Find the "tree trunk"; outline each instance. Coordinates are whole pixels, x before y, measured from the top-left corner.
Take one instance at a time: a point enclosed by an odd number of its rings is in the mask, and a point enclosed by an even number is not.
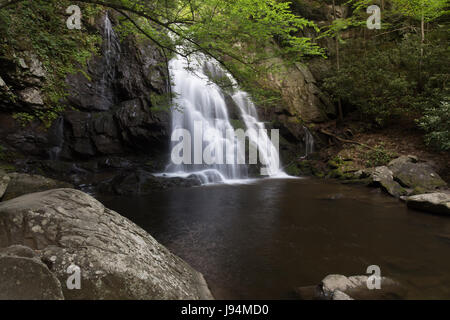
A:
[[[424,15],[422,12],[421,21],[421,44],[420,51],[419,70],[419,89],[422,90],[423,86],[422,79],[422,75],[423,61],[424,53],[425,33],[425,28]]]
[[[336,42],[336,62],[337,70],[339,73],[340,69],[340,52],[339,41],[339,37],[340,36],[336,35],[335,44]],[[342,103],[340,97],[338,100],[338,110],[339,122],[343,122],[344,118],[343,116]],[[333,8],[333,15],[335,20],[337,19],[336,8],[335,4],[335,0],[333,0],[332,4]]]

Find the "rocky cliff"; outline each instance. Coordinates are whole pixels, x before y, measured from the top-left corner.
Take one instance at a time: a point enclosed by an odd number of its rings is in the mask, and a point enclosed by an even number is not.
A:
[[[114,31],[115,15],[102,12],[84,29],[78,32],[101,36],[97,46],[98,52],[93,52],[84,69],[66,76],[63,97],[58,100],[57,107],[50,100],[45,86],[52,70],[47,69],[32,50],[15,47],[13,51],[0,53],[0,124],[2,154],[12,160],[19,169],[36,173],[42,173],[74,182],[89,180],[100,172],[146,165],[153,170],[161,170],[167,158],[170,130],[170,91],[167,62],[163,54],[151,41],[132,34],[123,36]],[[42,114],[52,114],[54,118],[46,122],[42,121]]]

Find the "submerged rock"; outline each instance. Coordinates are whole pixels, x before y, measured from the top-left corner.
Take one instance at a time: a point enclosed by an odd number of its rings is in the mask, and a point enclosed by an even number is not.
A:
[[[40,253],[40,257],[61,282],[65,299],[207,299],[212,298],[203,276],[181,259],[174,255],[142,229],[117,213],[104,207],[101,203],[83,192],[71,189],[58,189],[27,195],[0,203],[0,248],[16,244],[26,245]],[[69,290],[65,284],[69,276],[67,269],[73,264],[81,269],[81,290]]]
[[[114,193],[120,195],[144,195],[159,190],[178,187],[189,187],[198,186],[202,183],[196,177],[180,178],[175,177],[171,178],[167,177],[158,177],[147,171],[139,169],[135,171],[125,171],[116,176],[111,180],[103,183],[99,186],[98,190],[103,193]]]
[[[64,298],[60,282],[56,277],[40,259],[39,257],[32,249],[22,246],[15,245],[0,250],[0,300],[62,300]]]
[[[406,198],[406,200],[408,207],[414,209],[418,210],[437,214],[450,215],[450,194],[446,193],[431,193],[429,194],[425,194],[417,195],[410,197]]]

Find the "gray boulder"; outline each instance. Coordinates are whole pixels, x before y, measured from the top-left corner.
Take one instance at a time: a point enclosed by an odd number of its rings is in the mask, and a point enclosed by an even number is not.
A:
[[[445,188],[447,185],[429,164],[425,163],[419,163],[416,157],[412,156],[402,156],[402,157],[395,159],[389,163],[388,167],[392,171],[395,180],[399,182],[404,187],[424,191],[422,192],[433,191],[439,188]]]
[[[417,195],[410,197],[406,198],[407,206],[410,208],[418,210],[437,214],[448,215],[450,216],[450,193],[431,193],[429,194],[425,194]]]
[[[2,198],[6,190],[11,179],[5,172],[0,171],[0,199]]]
[[[405,295],[399,283],[387,277],[381,277],[381,289],[376,289],[370,290],[367,285],[368,280],[368,276],[354,276],[348,277],[341,275],[329,275],[321,281],[321,286],[323,295],[333,300],[347,300],[388,299],[399,298]]]
[[[386,277],[381,277],[381,289],[370,290],[367,285],[368,277],[366,276],[355,276],[347,277],[343,275],[333,274],[324,278],[319,285],[315,286],[303,287],[297,288],[295,291],[298,297],[303,300],[357,300],[390,299],[398,299],[406,296],[404,289],[395,281]]]
[[[393,172],[389,168],[385,166],[381,166],[374,169],[372,173],[372,185],[381,187],[385,191],[394,197],[398,198],[407,194],[406,190],[397,182],[394,179]]]
[[[354,299],[350,297],[350,296],[339,290],[335,290],[337,291],[334,291],[332,296],[332,300],[338,300],[342,301],[343,300],[354,300]]]
[[[27,195],[0,203],[0,247],[6,247],[15,244],[27,245],[35,250],[39,250],[41,258],[58,278],[62,284],[65,299],[208,299],[212,298],[203,276],[159,243],[141,228],[117,213],[104,207],[101,203],[83,192],[71,189],[58,189]],[[74,264],[81,269],[81,290],[69,290],[65,284],[68,278],[68,267]]]
[[[69,188],[74,187],[68,183],[55,180],[38,175],[32,175],[20,173],[12,173],[7,176],[11,179],[10,180],[4,193],[3,197],[3,201],[9,200],[22,195],[37,192],[53,189],[60,188]]]
[[[0,250],[0,300],[60,300],[64,299],[60,282],[55,275],[51,273],[47,266],[40,260],[38,255],[31,249],[23,246],[16,245]]]

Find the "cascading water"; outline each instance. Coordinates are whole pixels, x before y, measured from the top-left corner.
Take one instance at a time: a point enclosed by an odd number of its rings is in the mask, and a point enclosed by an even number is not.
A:
[[[249,139],[251,143],[255,143],[257,146],[261,160],[265,165],[265,174],[268,176],[281,176],[283,173],[280,168],[280,161],[278,151],[267,134],[264,123],[259,121],[255,105],[253,103],[247,93],[242,91],[238,91],[232,96],[233,100],[239,108],[249,134]]]
[[[307,127],[304,127],[305,135],[304,139],[305,147],[305,158],[309,156],[310,154],[314,153],[314,138],[310,131],[309,131]]]
[[[51,129],[51,136],[53,141],[53,145],[54,145],[49,151],[49,156],[50,160],[59,160],[60,156],[64,143],[64,119],[61,115],[55,122]]]
[[[120,60],[120,44],[119,39],[114,30],[107,11],[104,16],[103,27],[103,49],[104,69],[100,80],[96,87],[97,91],[104,101],[101,102],[104,106],[103,109],[108,109],[113,103],[113,94],[108,89],[111,83],[112,79],[115,79],[116,75],[116,71],[115,66],[116,62]]]
[[[191,164],[176,164],[172,162],[167,166],[166,175],[185,177],[193,175],[199,178],[203,184],[223,182],[235,182],[248,178],[247,166],[236,160],[245,158],[245,148],[236,141],[235,130],[231,124],[223,91],[220,87],[212,82],[206,73],[213,76],[218,73],[226,75],[233,87],[237,87],[235,80],[221,68],[218,63],[202,55],[197,55],[195,61],[191,61],[179,56],[173,59],[170,63],[171,77],[173,82],[174,102],[174,109],[172,115],[172,130],[184,129],[191,133],[192,137],[200,135],[201,145],[185,144],[185,148],[191,149],[191,155],[199,152],[196,148],[203,150],[208,146],[215,150],[219,150],[223,159],[233,158],[235,162],[223,164],[206,164],[198,159],[194,159]],[[237,106],[246,127],[249,143],[257,147],[261,163],[265,166],[265,176],[280,176],[284,174],[280,167],[280,162],[278,152],[265,130],[264,124],[258,120],[256,109],[248,94],[238,89],[234,89],[232,99]],[[172,142],[172,151],[180,141]]]

